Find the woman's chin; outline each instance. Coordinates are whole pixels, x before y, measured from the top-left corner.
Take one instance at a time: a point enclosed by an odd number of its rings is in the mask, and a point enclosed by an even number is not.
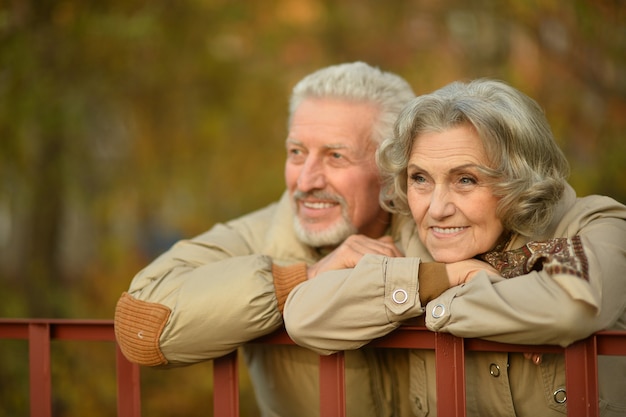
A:
[[[453,263],[458,262],[469,259],[473,257],[459,250],[451,250],[447,250],[431,251],[430,252],[436,262],[445,263]]]

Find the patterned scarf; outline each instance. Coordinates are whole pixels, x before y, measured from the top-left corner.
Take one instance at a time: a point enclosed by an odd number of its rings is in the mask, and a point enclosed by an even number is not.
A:
[[[504,278],[510,278],[526,274],[532,271],[544,270],[549,274],[567,274],[576,276],[587,281],[589,280],[588,271],[588,263],[579,235],[572,238],[556,238],[543,241],[532,241],[520,248],[508,251],[495,250],[478,256],[496,268]]]

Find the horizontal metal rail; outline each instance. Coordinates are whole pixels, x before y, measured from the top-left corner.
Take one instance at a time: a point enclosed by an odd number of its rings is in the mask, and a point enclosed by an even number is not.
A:
[[[404,326],[384,337],[369,343],[371,347],[409,349],[430,349],[435,351],[438,397],[442,397],[445,392],[446,401],[438,401],[437,408],[439,416],[465,417],[465,352],[472,351],[546,353],[560,353],[565,355],[566,367],[566,387],[568,395],[568,417],[598,417],[597,355],[615,355],[626,356],[626,332],[610,331],[599,332],[566,348],[549,345],[520,345],[492,342],[479,339],[465,339],[442,333],[434,333],[421,326]],[[23,339],[29,341],[30,416],[51,417],[51,374],[50,343],[52,339],[115,342],[113,322],[109,320],[15,319],[0,319],[0,339]],[[342,417],[346,416],[344,364],[343,351],[329,356],[320,356],[320,393],[321,415],[327,417]],[[213,361],[214,396],[214,415],[222,417],[239,417],[239,388],[237,351]],[[117,380],[117,415],[121,417],[141,417],[140,367],[127,361],[120,349],[116,346]],[[294,343],[282,330],[251,342],[256,343],[287,345]]]

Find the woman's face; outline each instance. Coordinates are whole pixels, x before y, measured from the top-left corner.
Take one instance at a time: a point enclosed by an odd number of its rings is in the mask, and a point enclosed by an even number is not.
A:
[[[472,125],[462,125],[440,132],[423,133],[415,138],[407,169],[407,193],[409,205],[421,239],[436,261],[448,263],[464,260],[488,251],[495,246],[503,232],[503,225],[496,215],[498,198],[493,195],[491,186],[487,182],[487,178],[476,168],[480,166],[489,166],[483,145]]]

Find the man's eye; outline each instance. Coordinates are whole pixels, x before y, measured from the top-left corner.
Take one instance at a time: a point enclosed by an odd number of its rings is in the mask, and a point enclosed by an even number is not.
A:
[[[304,162],[306,158],[306,154],[302,149],[294,148],[289,148],[287,151],[287,158],[290,163],[295,164],[300,164]]]
[[[333,152],[332,154],[331,152],[331,157],[335,159],[339,159],[343,158],[343,155],[337,152]]]
[[[303,158],[305,154],[303,150],[296,148],[290,148],[292,149],[288,149],[287,154],[288,152],[288,157],[292,159],[293,160],[299,160]]]

